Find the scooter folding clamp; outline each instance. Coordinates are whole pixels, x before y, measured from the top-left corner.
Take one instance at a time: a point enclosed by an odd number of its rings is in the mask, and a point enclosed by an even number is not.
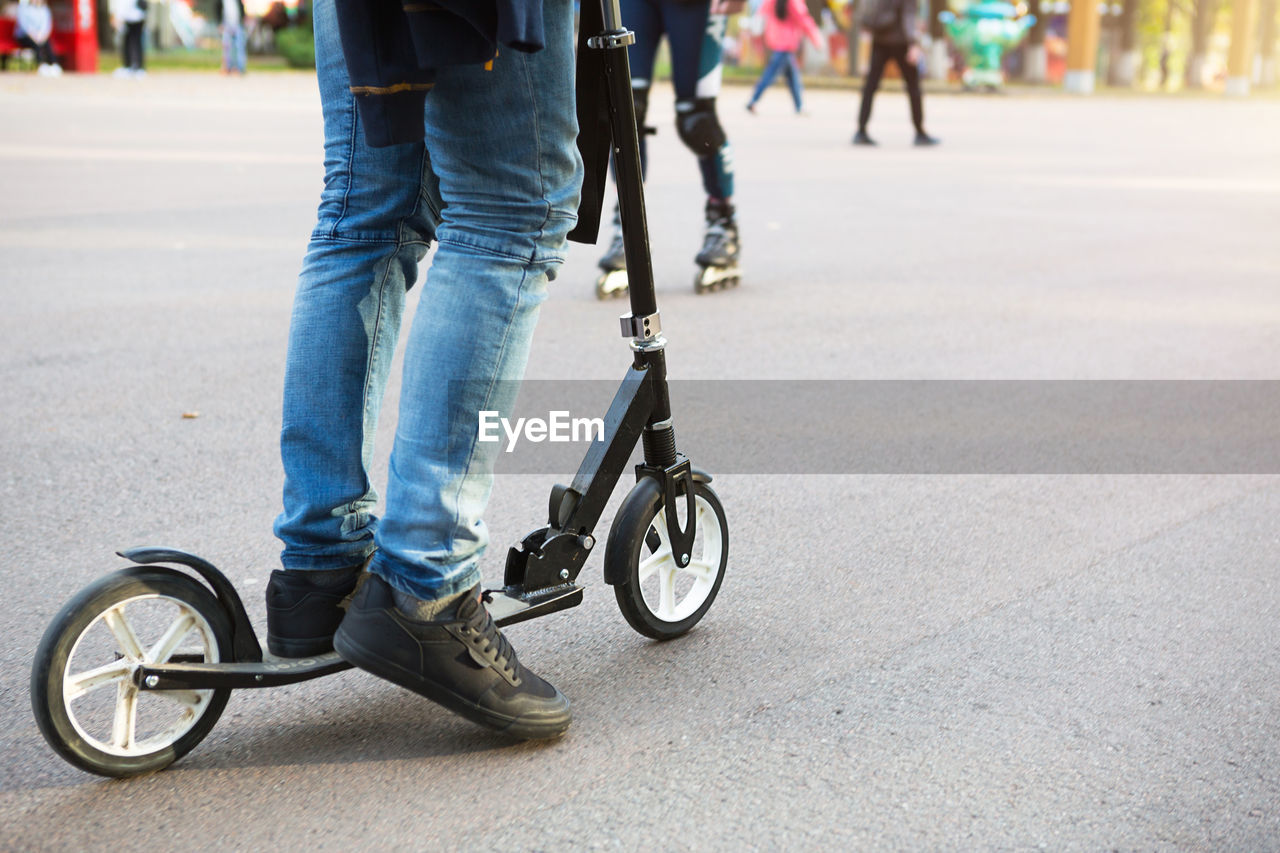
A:
[[[652,314],[638,317],[628,313],[620,316],[621,333],[623,337],[633,338],[639,341],[649,341],[659,336],[661,332],[660,314],[656,312]]]
[[[630,31],[623,31],[593,36],[588,39],[588,47],[595,49],[611,49],[628,46],[635,43],[636,39],[634,32]]]

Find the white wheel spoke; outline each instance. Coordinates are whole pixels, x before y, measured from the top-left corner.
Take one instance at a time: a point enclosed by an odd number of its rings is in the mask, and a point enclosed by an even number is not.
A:
[[[103,619],[119,645],[120,650],[131,660],[140,661],[144,658],[144,652],[133,630],[126,617],[123,605],[111,609],[103,613]]]
[[[638,576],[640,581],[643,582],[653,575],[653,573],[658,570],[664,562],[671,560],[672,556],[669,549],[662,549],[650,555],[640,562],[638,569]]]
[[[169,660],[180,644],[191,632],[196,627],[196,620],[192,613],[184,611],[169,627],[164,634],[146,654],[145,659],[147,663],[162,663]]]
[[[134,681],[139,665],[162,665],[183,654],[208,661],[219,660],[218,635],[198,607],[181,594],[156,590],[116,599],[82,630],[69,651],[62,672],[62,704],[73,730],[92,748],[113,757],[153,758],[179,741],[212,712],[216,690],[184,690],[142,691]],[[76,701],[93,691],[100,702]],[[102,690],[114,684],[114,697]]]
[[[197,710],[205,701],[205,697],[201,692],[192,690],[159,690],[155,691],[149,691],[149,695],[169,700],[193,712]]]
[[[660,587],[659,592],[658,615],[662,618],[669,619],[675,614],[675,602],[674,598],[675,584],[675,569],[667,569],[659,572]]]
[[[700,560],[692,560],[688,566],[680,571],[694,578],[699,581],[713,582],[715,575],[716,568],[706,561]]]
[[[650,618],[670,624],[678,623],[698,613],[714,595],[722,569],[725,539],[723,527],[714,503],[704,495],[695,494],[695,501],[686,523],[695,528],[695,535],[689,555],[675,551],[667,524],[667,508],[660,509],[651,522],[651,530],[646,531],[646,543],[658,545],[652,554],[645,555],[648,547],[642,548],[635,575],[643,609]],[[689,560],[687,565],[679,566],[679,557]]]
[[[70,702],[97,688],[115,683],[129,676],[131,672],[132,666],[128,660],[121,659],[67,678],[64,685],[64,694],[66,701]]]
[[[116,704],[112,730],[112,746],[124,750],[130,749],[135,744],[136,726],[137,698],[138,692],[132,684],[122,680],[118,684]]]

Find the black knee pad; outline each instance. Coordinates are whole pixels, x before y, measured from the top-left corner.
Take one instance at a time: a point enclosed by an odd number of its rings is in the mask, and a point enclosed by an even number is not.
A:
[[[718,120],[713,97],[693,100],[691,107],[689,102],[678,103],[676,123],[679,137],[684,144],[698,156],[703,157],[715,154],[728,139]]]

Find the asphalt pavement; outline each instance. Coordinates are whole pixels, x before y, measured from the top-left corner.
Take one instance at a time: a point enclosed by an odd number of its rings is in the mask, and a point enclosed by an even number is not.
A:
[[[256,626],[265,624],[261,590],[277,558],[279,400],[292,291],[322,182],[321,125],[314,79],[286,72],[245,78],[159,72],[141,80],[0,75],[0,495],[11,522],[0,617],[0,850],[480,849],[484,850],[993,849],[1276,849],[1280,844],[1280,479],[1272,469],[1251,473],[911,474],[735,472],[715,479],[730,525],[730,565],[716,606],[687,637],[659,645],[625,624],[593,556],[583,606],[508,630],[523,660],[572,699],[576,718],[568,736],[549,744],[511,744],[389,684],[355,671],[270,691],[237,691],[210,737],[168,771],[129,781],[102,781],[64,764],[41,739],[29,707],[28,674],[39,637],[62,603],[95,577],[126,564],[112,552],[144,543],[185,547],[223,568],[242,590]],[[726,90],[720,108],[735,151],[744,271],[740,289],[700,297],[692,291],[702,203],[695,164],[674,133],[670,91],[656,88],[647,204],[671,376],[699,380],[1275,380],[1280,360],[1280,101],[1030,94],[930,97],[925,106],[940,148],[913,149],[904,95],[882,93],[871,128],[877,149],[852,148],[854,93],[813,90],[800,117],[779,87],[748,115],[745,89]],[[624,303],[596,301],[592,288],[602,243],[573,247],[544,307],[528,375],[542,380],[619,380],[630,358],[616,321]],[[486,580],[499,584],[503,550],[542,522],[552,475],[501,475],[491,505]],[[397,394],[393,385],[379,435],[378,481],[384,480]],[[752,435],[751,420],[725,426]]]

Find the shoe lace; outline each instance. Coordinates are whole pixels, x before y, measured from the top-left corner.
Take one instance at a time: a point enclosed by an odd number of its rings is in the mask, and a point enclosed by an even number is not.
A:
[[[477,605],[461,630],[465,636],[472,637],[472,645],[493,664],[518,682],[517,669],[518,664],[513,647],[502,632],[497,627],[492,617],[483,605]]]
[[[709,222],[707,228],[704,240],[704,253],[710,254],[724,251],[733,239],[733,227],[731,221],[726,217]]]

